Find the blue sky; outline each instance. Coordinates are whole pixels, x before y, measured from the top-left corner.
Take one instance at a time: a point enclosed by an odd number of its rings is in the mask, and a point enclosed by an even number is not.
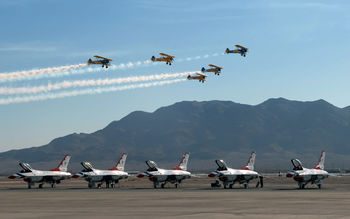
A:
[[[162,0],[106,1],[75,0],[71,1],[47,0],[2,0],[0,4],[0,24],[2,28],[0,36],[0,73],[7,73],[16,71],[84,63],[92,56],[97,54],[113,58],[115,64],[147,60],[162,51],[177,56],[172,67],[161,64],[58,78],[49,78],[36,80],[0,82],[0,87],[8,87],[37,86],[69,80],[91,79],[195,71],[210,63],[225,67],[220,77],[211,75],[205,84],[190,81],[164,86],[122,91],[93,95],[87,95],[35,102],[0,105],[0,151],[42,145],[47,143],[54,138],[75,132],[92,132],[104,127],[110,122],[121,118],[134,110],[153,111],[162,106],[185,100],[229,100],[240,103],[257,104],[269,98],[278,97],[305,101],[323,99],[339,107],[350,106],[349,68],[350,34],[350,2],[345,0],[321,1],[285,0],[257,1],[199,0],[187,1],[183,0],[173,1]],[[246,58],[237,55],[213,56],[192,61],[176,62],[176,59],[222,53],[227,47],[232,48],[236,44],[246,45],[250,50]],[[9,97],[0,94],[0,99]]]

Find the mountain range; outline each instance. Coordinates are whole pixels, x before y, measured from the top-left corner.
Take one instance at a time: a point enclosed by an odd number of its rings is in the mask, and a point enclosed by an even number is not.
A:
[[[185,101],[162,107],[151,113],[140,111],[133,112],[118,121],[113,121],[104,128],[90,134],[82,133],[75,133],[62,137],[56,138],[46,145],[0,153],[0,174],[6,174],[19,169],[18,162],[23,161],[31,163],[34,168],[41,169],[54,168],[65,154],[72,154],[70,168],[73,172],[81,169],[80,161],[89,161],[97,168],[111,168],[123,152],[129,153],[126,165],[126,170],[143,170],[147,167],[144,162],[149,159],[156,161],[159,166],[168,168],[173,167],[177,164],[183,153],[188,151],[191,153],[189,165],[189,170],[210,170],[216,168],[214,159],[224,159],[230,166],[238,168],[245,165],[251,151],[257,151],[256,164],[256,170],[268,171],[285,170],[291,167],[290,158],[299,158],[305,166],[313,166],[318,160],[321,150],[327,150],[326,163],[326,168],[333,168],[350,169],[350,107],[340,108],[322,100],[304,102],[288,100],[283,98],[274,98],[257,105],[251,105],[241,104],[229,101]]]

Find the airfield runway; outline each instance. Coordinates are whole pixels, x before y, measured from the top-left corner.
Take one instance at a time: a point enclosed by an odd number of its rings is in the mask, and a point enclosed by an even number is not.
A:
[[[13,181],[4,177],[0,179],[0,218],[127,218],[350,218],[350,176],[336,177],[331,177],[325,180],[323,187],[320,191],[313,185],[304,190],[298,190],[295,182],[284,177],[271,177],[266,179],[264,188],[255,188],[255,182],[251,184],[251,188],[245,189],[236,185],[235,189],[210,188],[210,184],[213,180],[204,176],[200,178],[195,178],[184,181],[180,188],[176,189],[171,185],[164,189],[152,189],[152,183],[145,179],[130,178],[126,181],[121,182],[118,188],[112,189],[88,189],[85,181],[72,179],[63,182],[54,189],[48,188],[27,190],[25,182],[19,180]]]

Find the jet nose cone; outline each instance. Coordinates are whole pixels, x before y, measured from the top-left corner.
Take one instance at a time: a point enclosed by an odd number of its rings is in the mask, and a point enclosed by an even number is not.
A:
[[[73,177],[71,178],[78,178],[83,176],[80,174],[75,174],[71,176]]]
[[[142,174],[138,174],[137,176],[138,178],[142,178],[146,175]]]
[[[17,177],[14,175],[12,175],[7,178],[11,179],[15,179]]]
[[[215,177],[217,175],[213,172],[209,174],[208,173],[208,177]]]
[[[295,172],[291,171],[289,171],[286,175],[287,178],[291,178],[295,176]]]

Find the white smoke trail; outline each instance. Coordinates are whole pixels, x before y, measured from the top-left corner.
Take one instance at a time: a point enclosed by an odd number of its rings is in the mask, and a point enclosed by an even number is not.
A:
[[[214,53],[210,55],[208,54],[201,56],[196,56],[184,58],[180,58],[176,60],[175,58],[175,61],[178,62],[190,61],[195,60],[206,59],[210,57],[215,57],[219,55],[219,53]],[[224,54],[223,52],[222,54]]]
[[[43,75],[44,74],[53,74],[51,73],[66,71],[74,69],[83,67],[87,65],[88,64],[76,64],[78,65],[73,65],[65,66],[55,67],[40,69],[36,69],[28,71],[22,71],[7,73],[0,73],[0,82],[2,81],[11,80],[22,79],[27,77]]]
[[[86,71],[88,72],[99,72],[105,70],[103,71],[113,70],[129,68],[135,67],[136,66],[147,65],[152,63],[150,60],[147,60],[143,61],[139,61],[123,63],[116,65],[112,65],[108,68],[103,68],[99,67],[89,68],[90,69]],[[83,73],[87,72],[83,70],[82,73]],[[71,72],[74,74],[74,71]],[[153,64],[157,64],[155,63],[153,63]]]
[[[59,83],[33,87],[17,87],[13,88],[9,87],[0,87],[0,95],[28,94],[43,92],[48,92],[63,89],[80,87],[93,86],[102,86],[118,84],[127,83],[132,83],[144,81],[162,80],[181,77],[196,73],[197,72],[182,72],[184,73],[165,74],[161,74],[145,76],[137,76],[121,78],[116,78],[96,79],[84,80],[68,81],[64,81]]]
[[[18,72],[6,73],[0,73],[0,82],[17,80],[15,81],[26,80],[31,80],[45,78],[52,78],[61,77],[80,74],[100,72],[107,72],[113,70],[123,69],[142,66],[146,66],[150,64],[158,66],[159,62],[153,62],[149,60],[145,60],[141,61],[123,63],[116,65],[112,65],[108,68],[94,67],[90,67],[82,69],[77,69],[79,68],[87,66],[87,64],[81,64],[77,65],[65,66],[53,68],[39,69],[35,70]],[[219,56],[219,53],[215,53],[211,55],[197,56],[175,59],[175,62],[180,62],[196,60],[205,59],[210,57],[214,57]]]
[[[147,60],[143,61],[140,61],[124,63],[121,63],[117,65],[112,65],[108,68],[96,67],[90,67],[82,69],[72,68],[63,68],[59,72],[56,67],[54,71],[48,71],[44,72],[47,74],[28,74],[24,75],[21,77],[8,77],[10,76],[5,77],[7,75],[14,74],[20,72],[6,73],[0,73],[0,78],[0,82],[11,81],[32,80],[46,78],[54,78],[67,76],[72,75],[76,75],[88,73],[102,72],[106,72],[110,70],[114,70],[130,68],[137,66],[147,65],[151,64],[151,61]],[[80,67],[84,67],[88,65],[86,64],[81,64],[82,66]],[[159,64],[157,63],[153,63],[153,65]],[[31,71],[26,71],[29,72],[35,71],[33,70]],[[4,77],[1,76],[2,74]]]
[[[56,99],[60,98],[76,96],[81,95],[90,95],[103,93],[110,92],[127,90],[140,88],[144,88],[156,86],[161,86],[186,81],[186,79],[176,79],[174,80],[159,81],[157,82],[147,83],[135,84],[123,86],[118,86],[94,88],[86,89],[82,90],[78,90],[66,92],[56,93],[37,95],[17,97],[8,98],[0,99],[0,105],[16,103],[39,101],[51,99]]]

